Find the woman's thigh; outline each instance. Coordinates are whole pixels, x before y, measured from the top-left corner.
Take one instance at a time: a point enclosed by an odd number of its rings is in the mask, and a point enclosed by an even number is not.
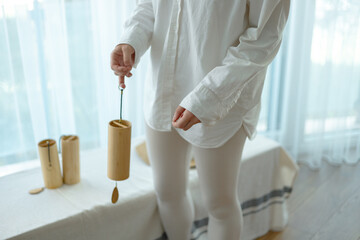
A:
[[[182,196],[185,196],[187,187],[191,156],[191,145],[180,136],[172,126],[171,132],[167,132],[157,131],[153,129],[145,123],[145,129],[146,145],[150,163],[152,168],[154,179],[154,186],[159,198],[162,200],[172,200]]]
[[[225,204],[226,201],[233,202],[236,197],[238,196],[237,191],[239,171],[243,149],[246,139],[246,134],[242,126],[233,137],[228,140],[223,146],[216,148],[201,148],[193,146],[194,155],[199,178],[199,181],[202,193],[209,208],[213,208],[220,204]]]

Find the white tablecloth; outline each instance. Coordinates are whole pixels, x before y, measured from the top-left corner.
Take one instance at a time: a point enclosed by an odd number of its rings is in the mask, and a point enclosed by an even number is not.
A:
[[[124,181],[118,181],[119,199],[116,204],[111,204],[111,196],[115,183],[107,178],[107,149],[97,149],[80,153],[81,182],[74,185],[64,185],[57,189],[46,189],[38,195],[29,195],[28,190],[44,185],[40,167],[0,178],[0,239],[62,239],[83,240],[100,239],[143,240],[166,239],[157,208],[151,169],[136,153],[135,147],[145,140],[143,136],[132,140],[132,146],[130,172],[130,178]],[[252,141],[246,140],[244,148],[239,180],[239,194],[244,216],[244,230],[241,240],[249,240],[264,234],[269,230],[280,231],[286,226],[288,220],[286,200],[290,194],[299,168],[278,143],[263,136],[259,135]],[[195,208],[195,221],[193,225],[193,239],[207,239],[207,214],[202,205],[196,169],[190,169],[190,182],[189,186],[193,197]]]

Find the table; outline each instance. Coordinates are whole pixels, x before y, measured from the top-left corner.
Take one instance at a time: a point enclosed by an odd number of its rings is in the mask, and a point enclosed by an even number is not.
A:
[[[151,169],[139,156],[136,152],[136,146],[144,142],[145,136],[132,139],[130,178],[117,183],[119,191],[119,201],[115,204],[111,204],[111,196],[115,183],[107,177],[107,149],[102,148],[81,152],[80,159],[81,182],[74,185],[64,185],[57,189],[46,189],[38,195],[29,195],[28,190],[44,185],[40,167],[6,176],[0,178],[0,239],[64,239],[83,240],[100,239],[143,240],[166,239],[161,223],[156,202]],[[239,197],[243,211],[244,219],[244,230],[241,240],[249,240],[265,234],[270,230],[277,231],[283,230],[288,222],[287,198],[291,195],[293,184],[299,169],[296,163],[278,143],[259,134],[253,141],[246,140],[244,148],[239,180]],[[198,183],[197,169],[191,169],[189,175],[189,187],[193,198],[195,210],[195,219],[192,230],[192,237],[199,240],[207,239],[207,214],[203,206]]]

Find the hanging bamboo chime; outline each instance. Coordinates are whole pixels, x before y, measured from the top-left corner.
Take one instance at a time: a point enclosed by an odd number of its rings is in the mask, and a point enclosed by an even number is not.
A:
[[[122,119],[122,108],[123,90],[125,89],[118,87],[121,92],[120,97],[120,119],[113,120],[109,122],[108,127],[108,162],[107,175],[110,179],[115,181],[115,187],[112,194],[112,203],[116,203],[118,199],[119,195],[117,187],[117,182],[129,178],[130,164],[131,137],[131,122],[127,120]]]

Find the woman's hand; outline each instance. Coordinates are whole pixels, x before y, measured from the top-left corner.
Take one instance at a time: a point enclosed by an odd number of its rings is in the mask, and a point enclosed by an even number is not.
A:
[[[184,108],[180,106],[178,106],[176,110],[172,121],[172,125],[176,128],[180,128],[184,130],[185,131],[192,127],[194,125],[201,122],[194,114]]]
[[[118,44],[114,49],[111,54],[111,68],[114,72],[115,75],[119,76],[119,86],[123,88],[125,88],[126,87],[124,81],[124,76],[131,77],[132,75],[131,70],[134,63],[135,57],[135,51],[133,47],[131,45],[127,44]]]

